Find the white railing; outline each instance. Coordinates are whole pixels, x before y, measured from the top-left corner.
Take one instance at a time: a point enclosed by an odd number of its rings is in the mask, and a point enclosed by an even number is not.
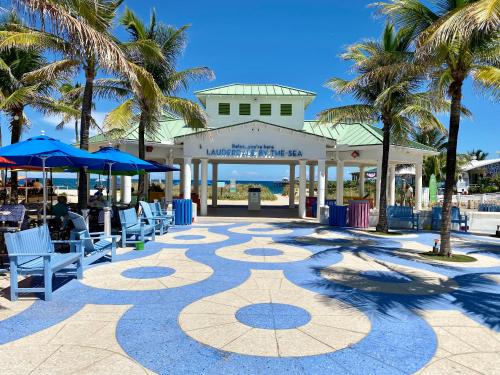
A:
[[[468,195],[464,195],[460,194],[453,195],[452,202],[459,207],[470,209],[478,209],[479,205],[484,203],[491,204],[500,204],[500,192],[495,193],[475,194]],[[439,201],[442,202],[444,196],[439,196]]]

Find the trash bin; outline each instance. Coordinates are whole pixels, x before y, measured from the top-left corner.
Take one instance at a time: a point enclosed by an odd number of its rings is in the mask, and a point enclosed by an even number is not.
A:
[[[261,208],[261,189],[256,187],[252,187],[248,188],[248,210],[251,211],[259,211]]]
[[[175,211],[175,225],[190,225],[192,222],[192,199],[173,199],[173,208]]]
[[[346,226],[347,224],[347,206],[343,206],[336,205],[332,206],[329,206],[330,211],[329,214],[329,222],[331,226]]]
[[[328,225],[329,223],[329,218],[330,206],[326,205],[320,207],[320,218],[319,220],[321,225],[322,224]]]

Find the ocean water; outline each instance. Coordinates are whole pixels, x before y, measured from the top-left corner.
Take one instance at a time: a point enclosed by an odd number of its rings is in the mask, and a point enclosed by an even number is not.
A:
[[[258,181],[236,180],[236,184],[255,184],[264,186],[270,189],[273,194],[279,194],[283,192],[283,187],[280,182],[270,181]],[[77,189],[77,178],[59,178],[55,177],[57,178],[53,178],[53,185],[63,187],[70,189]],[[90,187],[92,188],[97,185],[101,184],[106,186],[107,182],[107,178],[103,177],[101,180],[93,178],[90,179]],[[226,184],[230,184],[230,180],[219,180],[219,182],[225,182]],[[174,180],[174,185],[179,185],[181,181],[177,180]],[[137,183],[137,179],[132,179],[132,183]],[[159,179],[152,179],[151,182],[157,182]],[[208,184],[211,185],[211,181],[209,179]],[[159,180],[163,183],[164,183],[164,180]],[[117,182],[119,186],[119,178]]]

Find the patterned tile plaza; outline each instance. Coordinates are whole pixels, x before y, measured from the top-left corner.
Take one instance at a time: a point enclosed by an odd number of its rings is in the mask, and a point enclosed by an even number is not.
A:
[[[47,302],[29,297],[13,303],[0,296],[0,374],[371,374],[500,374],[500,241],[493,238],[454,234],[455,251],[473,255],[478,261],[471,263],[439,263],[423,259],[417,253],[429,250],[437,234],[426,232],[384,237],[360,231],[339,230],[295,223],[201,222],[189,227],[179,227],[147,244],[145,250],[120,249],[115,263],[102,262],[86,270],[83,280],[58,277],[53,301]],[[34,278],[22,281],[35,284],[41,281]]]

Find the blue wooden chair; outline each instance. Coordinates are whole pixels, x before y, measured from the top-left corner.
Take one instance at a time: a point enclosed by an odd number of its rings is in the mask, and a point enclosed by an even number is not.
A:
[[[136,212],[134,208],[130,208],[128,209],[119,211],[119,215],[122,228],[121,239],[122,247],[125,247],[127,243],[133,243],[139,241],[145,241],[146,237],[150,237],[153,242],[155,239],[155,225],[149,225],[144,218],[138,217]],[[132,237],[135,237],[135,240],[128,240]]]
[[[142,217],[146,220],[147,224],[154,226],[156,231],[158,231],[161,236],[168,231],[169,226],[168,222],[168,218],[164,215],[155,215],[149,203],[144,201],[139,201],[142,213]]]
[[[52,241],[50,237],[49,229],[47,225],[38,227],[15,233],[5,233],[5,238],[10,264],[10,280],[11,288],[10,292],[11,300],[16,301],[19,293],[28,293],[43,292],[45,301],[49,301],[52,297],[52,276],[57,272],[75,263],[77,279],[81,279],[83,275],[83,268],[81,252],[81,240],[63,241]],[[18,284],[18,275],[41,275],[44,279],[44,287],[28,288],[20,288]],[[75,245],[76,251],[68,253],[58,253],[54,251],[54,243],[69,243]]]
[[[403,222],[410,223],[413,229],[419,230],[419,224],[420,218],[418,212],[416,215],[413,211],[413,208],[409,206],[387,206],[387,218],[389,227],[396,227],[397,223]]]
[[[74,228],[70,235],[71,240],[82,240],[83,251],[82,252],[82,262],[85,267],[104,257],[109,254],[109,259],[113,262],[113,258],[116,254],[116,243],[119,236],[112,235],[108,235],[104,232],[89,232],[85,219],[80,215],[69,211],[68,215],[73,224]]]
[[[464,231],[467,232],[468,230],[468,219],[467,215],[460,213],[460,207],[451,207],[451,223],[459,224],[460,229],[463,223]],[[441,225],[442,215],[442,206],[436,206],[432,208],[431,228],[434,230],[439,230]]]
[[[170,214],[168,211],[163,209],[160,202],[152,202],[154,203],[149,203],[149,204],[154,215],[159,216],[165,216],[167,222],[169,226],[173,226],[175,223],[175,211],[173,208]]]

